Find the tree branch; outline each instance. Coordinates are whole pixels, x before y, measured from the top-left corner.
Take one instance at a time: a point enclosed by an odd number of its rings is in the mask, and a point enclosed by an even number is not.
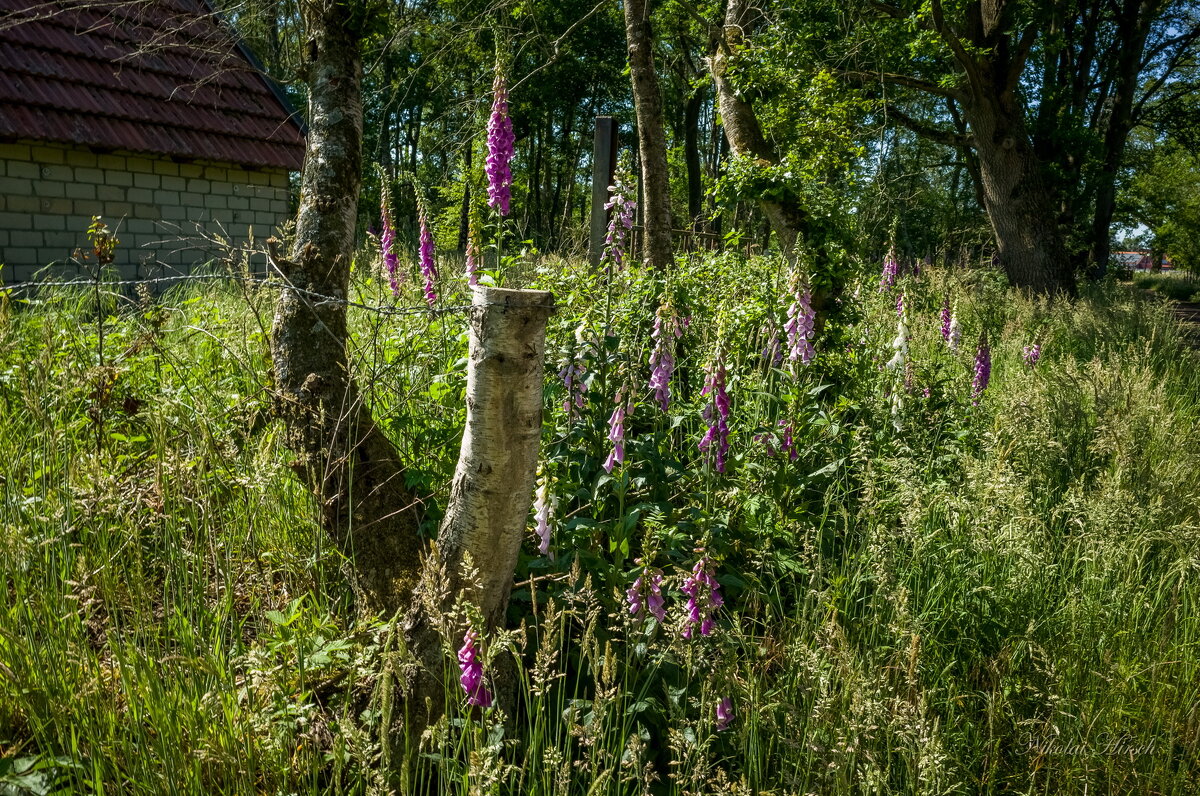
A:
[[[1147,103],[1163,86],[1179,67],[1189,51],[1190,45],[1200,38],[1200,27],[1191,31],[1186,36],[1176,37],[1176,42],[1182,41],[1183,45],[1171,59],[1161,75],[1152,81],[1134,107],[1132,113],[1132,117],[1135,121],[1140,119]]]
[[[877,0],[872,0],[869,4],[871,8],[880,12],[894,19],[901,20],[907,20],[910,14],[905,10],[895,5]]]
[[[556,63],[561,54],[561,44],[580,26],[596,14],[607,4],[605,0],[601,0],[593,8],[574,22],[559,36],[550,43],[551,54],[548,60],[533,69],[509,87],[509,91],[513,92],[532,76]]]
[[[930,124],[917,120],[890,104],[885,103],[884,112],[886,116],[891,116],[904,127],[924,138],[949,146],[960,148],[966,148],[972,146],[971,136],[945,130]]]
[[[1139,66],[1139,71],[1148,68],[1153,61],[1160,55],[1171,47],[1182,42],[1184,46],[1181,48],[1181,52],[1194,40],[1200,32],[1196,29],[1192,29],[1185,33],[1163,40],[1153,47],[1147,49],[1145,56]]]
[[[1006,76],[1005,92],[1010,93],[1016,90],[1027,59],[1038,33],[1038,26],[1031,24],[1022,32]]]
[[[940,0],[931,0],[931,8],[933,28],[947,44],[967,74],[968,81],[974,90],[979,91],[982,83],[977,64],[974,59],[966,50],[961,41],[945,21],[942,6]]]
[[[929,81],[905,75],[883,72],[838,71],[841,77],[866,83],[875,82],[883,82],[915,89],[923,92],[950,99],[962,100],[966,98],[962,92],[956,89],[944,87]]]
[[[710,37],[720,32],[720,25],[705,17],[692,3],[685,0],[677,0],[675,6],[681,10],[702,28]]]

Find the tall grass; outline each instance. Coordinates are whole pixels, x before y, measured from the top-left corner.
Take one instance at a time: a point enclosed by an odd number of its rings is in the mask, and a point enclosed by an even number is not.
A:
[[[1171,299],[1179,301],[1195,301],[1200,294],[1200,282],[1197,282],[1195,275],[1189,272],[1169,271],[1167,272],[1138,272],[1133,277],[1133,282],[1136,287],[1148,290],[1152,290]]]
[[[634,271],[604,283],[573,264],[547,262],[527,280],[555,291],[560,308],[551,329],[544,450],[557,501],[552,557],[523,553],[506,631],[483,641],[489,673],[517,659],[515,691],[507,710],[469,710],[453,677],[446,684],[450,713],[423,739],[403,738],[393,687],[409,660],[390,622],[355,620],[336,551],[324,542],[271,419],[265,341],[272,296],[230,287],[177,288],[154,301],[124,302],[64,291],[0,308],[0,578],[0,793],[379,793],[409,789],[459,793],[1196,793],[1200,775],[1200,375],[1168,311],[1115,285],[1097,286],[1075,303],[1038,302],[1005,292],[987,272],[934,272],[905,280],[913,385],[893,415],[900,375],[884,369],[896,327],[895,292],[881,293],[871,276],[848,288],[810,367],[796,375],[763,364],[764,328],[781,320],[784,278],[774,261],[719,257],[682,266],[667,283]],[[354,316],[355,362],[378,417],[410,464],[409,481],[428,501],[426,528],[436,528],[462,430],[464,320]],[[680,349],[675,403],[666,415],[644,400],[632,419],[629,462],[609,475],[602,470],[611,398],[624,379],[644,390],[650,323],[664,289],[691,320]],[[729,475],[716,474],[699,454],[702,366],[719,342],[732,365],[734,449]],[[713,636],[684,639],[681,584],[702,545],[716,560],[726,606]],[[666,570],[667,622],[630,617],[622,594],[640,571],[637,558]],[[591,376],[585,412],[569,422],[555,374],[581,329]],[[969,400],[974,338],[985,326],[993,343],[993,378],[977,408]],[[936,313],[948,294],[967,333],[957,356],[941,340]],[[781,419],[795,428],[797,460],[770,454],[758,435],[778,445]],[[726,696],[736,707],[728,730],[716,730],[715,707]],[[1045,352],[1035,368],[1022,363],[1022,347],[1038,341]],[[380,300],[378,285],[362,283],[365,299]],[[421,754],[406,758],[396,736]],[[446,633],[447,661],[459,641]]]

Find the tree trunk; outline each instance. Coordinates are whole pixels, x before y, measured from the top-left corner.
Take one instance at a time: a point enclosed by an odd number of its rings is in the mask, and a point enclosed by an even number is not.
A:
[[[471,195],[474,178],[473,167],[473,144],[468,144],[465,154],[463,179],[464,183],[463,196],[460,208],[458,240],[458,250],[465,255],[469,242],[470,221],[471,213]]]
[[[580,159],[586,139],[584,135],[573,135],[575,141],[563,181],[566,187],[565,196],[561,218],[554,232],[553,240],[556,249],[561,248],[561,241],[569,234],[571,213],[574,205],[574,197]],[[583,115],[585,120],[595,115],[594,113]]]
[[[451,490],[450,503],[437,537],[437,566],[427,566],[404,625],[405,644],[416,660],[402,684],[406,709],[403,737],[411,744],[444,712],[446,659],[443,638],[457,647],[466,628],[453,622],[452,610],[461,598],[475,605],[484,622],[483,633],[502,627],[517,559],[530,510],[541,436],[546,319],[554,312],[551,292],[475,287],[470,326],[467,393],[467,420]],[[498,673],[489,682],[510,714],[515,678]]]
[[[536,121],[532,121],[530,126],[531,134],[530,146],[531,150],[531,164],[528,181],[528,207],[525,215],[528,229],[538,231],[542,228],[542,165],[545,136]]]
[[[1161,7],[1159,0],[1134,0],[1124,4],[1118,26],[1116,60],[1116,73],[1113,85],[1112,110],[1105,132],[1102,162],[1096,178],[1096,194],[1088,264],[1090,275],[1098,279],[1106,273],[1111,249],[1110,230],[1115,207],[1116,178],[1122,162],[1127,139],[1132,126],[1134,95],[1138,87],[1141,61],[1151,24]]]
[[[437,548],[448,568],[451,582],[460,584],[464,594],[482,609],[488,630],[501,625],[530,508],[541,437],[545,332],[547,319],[553,312],[553,296],[550,292],[476,287],[471,315],[467,391],[467,419],[447,510],[439,532]],[[460,581],[462,564],[468,555],[481,576],[479,584]]]
[[[728,79],[727,72],[729,61],[741,47],[746,33],[755,23],[754,12],[748,0],[729,0],[723,29],[710,58],[710,69],[714,82],[722,124],[732,155],[737,158],[747,158],[771,166],[778,161],[777,155],[764,136],[752,105],[738,94]],[[796,201],[759,198],[758,203],[779,238],[781,248],[789,262],[794,260],[796,242],[807,215]]]
[[[559,221],[563,214],[562,207],[570,205],[570,192],[574,179],[574,165],[580,137],[574,134],[574,126],[577,116],[577,102],[573,99],[564,111],[565,122],[560,139],[563,143],[563,156],[553,167],[554,186],[552,194],[551,210],[547,223],[547,242],[550,249],[559,250],[562,226]],[[566,195],[564,200],[564,186]]]
[[[994,99],[999,94],[989,92],[977,97],[962,109],[973,133],[973,143],[979,159],[980,180],[986,211],[994,232],[1002,266],[1014,286],[1042,294],[1075,293],[1074,271],[1064,249],[1057,224],[1058,215],[1053,198],[1044,181],[1041,164],[1033,151],[1018,108],[1010,109]]]
[[[653,41],[647,0],[623,0],[633,95],[637,122],[644,203],[640,206],[644,230],[644,253],[651,266],[659,270],[668,268],[673,261],[670,200],[665,137],[661,96],[653,56]]]
[[[705,97],[704,86],[697,86],[689,97],[685,107],[684,120],[684,143],[688,193],[688,212],[692,231],[701,231],[700,217],[702,213],[703,189],[699,143],[699,120]]]
[[[393,446],[373,423],[348,366],[346,299],[360,185],[362,130],[361,86],[362,68],[358,32],[347,27],[344,9],[332,2],[308,10],[310,118],[294,249],[288,259],[275,255],[276,265],[293,289],[281,290],[270,338],[277,414],[285,423],[285,442],[297,458],[292,466],[317,498],[321,524],[352,564],[349,574],[360,612],[391,614],[407,603],[416,580],[422,551],[414,498],[405,488],[403,474]]]

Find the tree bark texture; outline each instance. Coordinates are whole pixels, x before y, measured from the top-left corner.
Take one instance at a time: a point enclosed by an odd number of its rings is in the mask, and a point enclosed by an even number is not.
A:
[[[1061,232],[1055,193],[1047,181],[1045,164],[1035,151],[1025,118],[1025,104],[1020,95],[1020,79],[1037,32],[1036,26],[1013,32],[1009,25],[1015,3],[1010,0],[978,0],[967,5],[961,30],[946,22],[940,0],[931,0],[930,7],[933,30],[941,36],[965,74],[965,86],[959,90],[934,88],[958,102],[971,132],[971,143],[978,156],[979,178],[985,206],[996,240],[1001,263],[1013,286],[1041,294],[1076,293],[1074,267],[1067,255]]]
[[[1042,294],[1062,292],[1073,294],[1076,288],[1073,266],[1066,254],[1058,227],[1058,215],[1052,195],[1045,184],[1040,161],[1033,152],[1019,109],[1008,108],[984,95],[964,108],[964,114],[971,128],[979,165],[979,177],[986,211],[994,233],[1002,266],[1014,286]]]
[[[546,321],[553,312],[553,297],[550,292],[476,287],[471,312],[467,392],[467,418],[447,511],[439,531],[437,547],[456,592],[461,592],[481,609],[489,630],[502,624],[517,559],[530,510],[540,446]],[[479,583],[462,581],[462,566],[468,555],[479,573]]]
[[[470,322],[467,395],[467,419],[451,491],[449,507],[439,531],[436,560],[427,565],[404,625],[405,643],[414,660],[402,685],[405,699],[405,726],[402,737],[411,744],[444,712],[446,655],[443,650],[443,638],[456,642],[466,628],[450,625],[455,604],[464,600],[473,604],[484,620],[483,632],[502,627],[517,559],[530,511],[541,437],[546,319],[554,312],[551,292],[475,287]],[[511,715],[515,677],[502,671],[489,680],[496,689],[497,702]]]
[[[666,145],[661,94],[653,56],[653,40],[647,0],[624,0],[623,4],[635,111],[637,122],[641,168],[641,182],[645,199],[641,206],[644,231],[644,256],[655,269],[667,269],[673,261],[672,232]]]
[[[292,288],[281,290],[272,327],[271,350],[277,415],[284,421],[286,444],[296,457],[293,467],[317,499],[321,524],[348,559],[350,578],[360,612],[391,614],[407,603],[418,574],[422,551],[414,498],[404,487],[403,473],[392,444],[373,423],[350,371],[347,349],[347,293],[360,185],[362,130],[360,33],[347,21],[351,16],[342,4],[331,2],[307,7],[310,120],[294,247],[288,258],[274,257],[279,272]]]

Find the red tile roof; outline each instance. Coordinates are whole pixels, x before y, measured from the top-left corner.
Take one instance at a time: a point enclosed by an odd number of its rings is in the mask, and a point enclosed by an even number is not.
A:
[[[298,119],[237,44],[236,38],[216,19],[203,0],[0,0],[0,138],[26,138],[295,170],[303,165],[304,141]]]

